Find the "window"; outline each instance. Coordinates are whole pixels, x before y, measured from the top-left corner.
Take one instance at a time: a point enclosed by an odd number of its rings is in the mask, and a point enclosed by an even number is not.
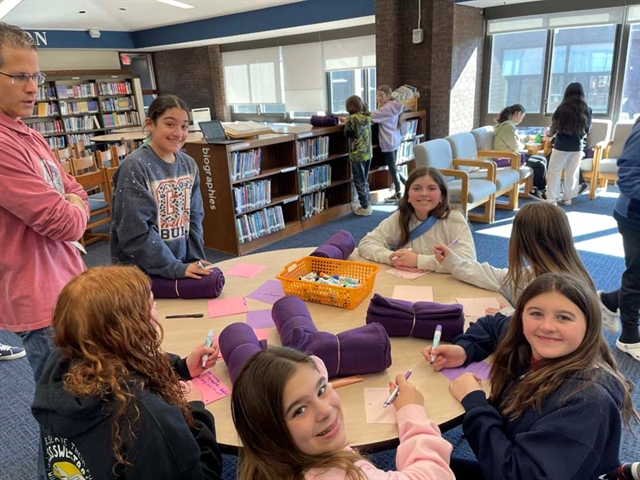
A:
[[[631,26],[627,54],[627,59],[625,69],[620,115],[620,120],[632,120],[640,116],[640,23]]]
[[[547,32],[543,30],[499,34],[493,35],[488,109],[490,113],[499,113],[505,106],[517,103],[523,104],[528,113],[540,113],[544,75],[544,61],[546,54],[546,46]]]
[[[616,28],[615,24],[576,28],[558,29],[554,31],[552,54],[552,65],[546,111],[551,114],[561,102],[566,86],[573,82],[580,82],[585,89],[586,101],[595,113],[604,114],[608,113],[611,84]]]
[[[330,111],[334,114],[346,114],[345,104],[348,97],[352,95],[358,95],[367,103],[370,110],[375,109],[376,101],[375,95],[376,89],[376,82],[375,84],[376,73],[375,68],[336,70],[326,72],[327,77]]]
[[[261,49],[238,51],[223,52],[222,56],[224,69],[224,78],[227,103],[232,105],[247,104],[277,104],[282,103],[282,88],[280,62],[281,63],[279,46]]]

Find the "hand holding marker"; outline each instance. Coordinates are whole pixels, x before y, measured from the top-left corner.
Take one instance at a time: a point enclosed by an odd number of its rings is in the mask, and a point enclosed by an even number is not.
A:
[[[213,329],[209,329],[204,343],[205,347],[210,348],[213,342],[214,335],[214,331]],[[201,364],[202,368],[205,368],[208,359],[208,355],[206,352],[202,357],[202,362]]]
[[[397,398],[399,394],[399,386],[396,386],[389,396],[385,401],[383,405],[383,408],[385,408],[392,404]],[[412,374],[412,370],[408,370],[405,374],[404,377],[406,381]]]
[[[430,358],[430,364],[433,364],[435,360],[436,355],[433,352],[434,349],[438,347],[440,342],[442,331],[442,327],[441,325],[437,325],[434,335],[432,343],[432,348]]]
[[[460,237],[457,238],[447,245],[447,248],[451,249],[454,246],[460,241]],[[445,252],[444,251],[439,249],[441,255],[444,255]]]

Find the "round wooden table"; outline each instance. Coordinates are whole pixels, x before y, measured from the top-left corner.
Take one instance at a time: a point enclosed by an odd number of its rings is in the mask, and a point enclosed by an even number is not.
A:
[[[364,403],[364,388],[386,388],[398,373],[414,369],[410,382],[418,387],[425,397],[425,407],[429,416],[445,431],[459,424],[464,410],[448,391],[449,381],[442,373],[436,372],[421,355],[422,349],[432,343],[427,340],[408,337],[393,337],[391,341],[392,366],[384,372],[366,375],[364,381],[336,389],[342,400],[348,438],[351,445],[364,447],[365,451],[377,451],[396,447],[398,443],[397,424],[367,424]],[[456,297],[488,297],[501,298],[499,293],[487,291],[458,281],[448,274],[431,273],[411,281],[386,273],[390,265],[380,265],[372,293],[354,310],[311,303],[306,304],[318,330],[338,333],[364,324],[369,301],[374,292],[391,298],[395,285],[432,286],[434,302],[456,303]],[[185,356],[204,341],[208,328],[214,328],[216,335],[230,323],[246,321],[246,313],[216,318],[208,318],[207,300],[157,299],[157,305],[165,335],[163,347],[166,351]],[[314,248],[298,248],[247,255],[215,264],[224,272],[239,263],[267,265],[265,269],[252,279],[226,275],[226,284],[220,298],[230,298],[247,295],[280,272],[286,264],[310,254]],[[231,417],[229,396],[206,406],[215,416],[218,443],[227,451],[233,453],[240,444]],[[220,359],[213,370],[227,386],[232,387],[225,363]],[[247,297],[248,310],[271,309],[271,305]],[[164,319],[167,314],[203,313],[205,318]],[[272,328],[267,341],[270,346],[281,345],[276,329]],[[367,262],[358,256],[356,250],[348,260]]]

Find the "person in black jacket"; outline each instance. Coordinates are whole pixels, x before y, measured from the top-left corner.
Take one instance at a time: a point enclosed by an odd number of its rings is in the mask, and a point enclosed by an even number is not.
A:
[[[591,129],[592,117],[592,111],[585,101],[585,95],[583,87],[580,83],[576,82],[567,86],[562,102],[554,112],[552,116],[552,123],[549,134],[554,137],[553,148],[549,161],[547,173],[547,201],[554,203],[559,202],[565,205],[571,205],[571,199],[579,192],[579,165],[582,158],[587,136]],[[561,196],[560,189],[561,173],[565,168],[564,191]]]
[[[89,269],[69,282],[61,292],[53,316],[54,340],[55,348],[37,385],[32,411],[42,430],[46,477],[101,480],[114,478],[168,480],[220,479],[222,467],[221,454],[216,439],[214,418],[204,407],[199,392],[183,379],[191,379],[214,365],[219,348],[200,345],[185,359],[163,352],[160,347],[163,337],[148,277],[134,266],[112,266]],[[202,357],[205,352],[209,356],[203,367]]]
[[[513,319],[500,314],[481,318],[455,339],[454,344],[424,349],[425,358],[435,355],[434,370],[455,367],[482,360],[495,353],[490,375],[491,397],[488,401],[477,377],[467,372],[451,382],[450,391],[466,410],[462,430],[478,460],[474,465],[465,465],[466,476],[459,476],[458,462],[452,459],[451,466],[458,478],[523,480],[548,478],[568,480],[594,479],[620,465],[619,452],[622,423],[628,428],[639,419],[630,395],[633,385],[622,376],[601,333],[600,307],[594,290],[581,279],[567,274],[548,273],[538,277],[526,287],[519,297]]]

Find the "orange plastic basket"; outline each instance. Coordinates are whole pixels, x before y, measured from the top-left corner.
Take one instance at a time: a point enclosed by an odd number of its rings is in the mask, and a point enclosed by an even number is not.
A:
[[[371,291],[373,287],[376,275],[379,270],[378,265],[308,256],[285,265],[287,266],[276,276],[281,281],[285,294],[294,295],[305,301],[351,309],[355,309]],[[336,275],[360,279],[361,283],[358,288],[351,288],[321,284],[298,279],[311,272],[318,273],[324,273],[331,276]]]

